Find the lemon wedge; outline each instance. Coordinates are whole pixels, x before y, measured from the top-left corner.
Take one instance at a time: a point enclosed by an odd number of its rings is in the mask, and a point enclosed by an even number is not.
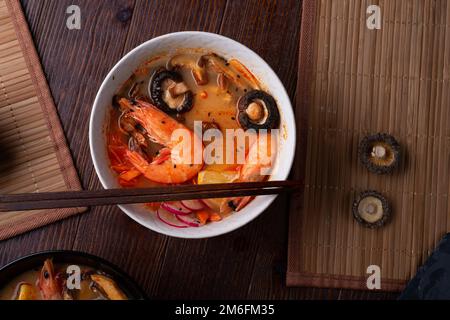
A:
[[[205,171],[200,171],[198,175],[198,184],[209,184],[226,183],[230,183],[237,179],[239,174],[237,171],[224,171],[220,172],[216,171],[204,170]]]
[[[239,176],[239,171],[217,171],[205,170],[199,172],[198,177],[198,184],[209,184],[226,183],[230,183],[236,180]],[[211,199],[203,199],[202,201],[211,209],[217,212],[220,212],[220,207],[223,199],[219,198],[213,198]]]

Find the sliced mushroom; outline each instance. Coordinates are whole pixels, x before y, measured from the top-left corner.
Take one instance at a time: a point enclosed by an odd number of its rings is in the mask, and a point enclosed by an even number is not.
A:
[[[189,91],[189,89],[185,83],[183,82],[179,82],[181,83],[173,83],[168,87],[168,91],[171,97],[174,98],[175,98]]]
[[[225,92],[227,91],[229,86],[229,82],[224,73],[219,73],[217,79],[217,85],[219,89],[221,92]]]
[[[260,89],[257,83],[253,81],[249,81],[246,76],[244,76],[236,69],[235,64],[231,64],[221,57],[214,53],[210,53],[202,56],[202,58],[210,68],[215,72],[219,74],[222,74],[230,81],[239,89],[242,90],[251,89],[258,90]],[[237,61],[236,59],[232,61]]]
[[[192,73],[194,79],[198,85],[204,85],[208,83],[208,75],[205,66],[205,62],[201,56],[196,62],[191,56],[183,54],[173,56],[168,62],[167,65],[167,70],[171,70],[177,67],[186,68],[190,69]]]
[[[229,62],[229,66],[244,78],[244,81],[247,81],[248,85],[253,89],[258,90],[260,89],[258,82],[258,81],[254,75],[248,70],[246,66],[245,66],[239,61],[235,59],[231,59]]]
[[[106,276],[98,274],[92,274],[91,277],[92,281],[95,283],[95,287],[99,289],[109,300],[128,300],[127,296],[121,291],[117,285],[114,280]]]
[[[263,91],[257,90],[253,90],[241,97],[238,102],[238,120],[240,124],[245,130],[249,129],[253,129],[257,130],[262,129],[275,129],[279,127],[280,120],[280,116],[278,108],[274,98],[270,95]]]
[[[171,95],[170,90],[171,86],[177,85],[183,82],[181,75],[175,71],[170,71],[165,69],[161,69],[154,74],[149,85],[149,92],[154,104],[163,111],[170,114],[187,112],[193,108],[193,94],[191,90],[186,91],[181,95],[174,97]],[[178,86],[177,89],[185,87],[182,86]]]

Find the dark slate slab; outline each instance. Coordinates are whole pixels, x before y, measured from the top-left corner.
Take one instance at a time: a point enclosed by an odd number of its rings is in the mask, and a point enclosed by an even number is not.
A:
[[[426,262],[419,270],[415,277],[411,280],[399,298],[401,300],[450,300],[450,233],[447,233],[441,241],[438,246]]]

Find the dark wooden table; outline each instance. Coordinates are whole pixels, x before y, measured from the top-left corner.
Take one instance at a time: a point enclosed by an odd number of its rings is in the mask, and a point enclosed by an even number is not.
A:
[[[219,33],[237,40],[255,51],[272,66],[286,87],[290,96],[294,101],[301,13],[301,0],[266,0],[262,1],[220,0],[149,0],[101,0],[23,0],[23,6],[55,101],[84,189],[100,188],[90,157],[88,145],[88,121],[95,94],[107,72],[125,53],[146,40],[165,33],[184,30],[199,30]],[[50,249],[73,249],[95,254],[113,262],[130,274],[143,288],[150,298],[191,299],[371,299],[395,298],[398,294],[310,288],[286,288],[285,273],[287,256],[288,198],[281,195],[259,218],[242,228],[227,235],[205,240],[185,240],[170,238],[148,230],[134,222],[115,207],[97,207],[84,214],[59,222],[0,243],[0,265],[32,252]],[[81,30],[69,30],[66,26],[66,8],[73,3],[79,5],[81,10]]]

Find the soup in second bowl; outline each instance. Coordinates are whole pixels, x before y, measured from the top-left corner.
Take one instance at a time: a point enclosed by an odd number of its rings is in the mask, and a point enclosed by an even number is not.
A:
[[[13,279],[0,290],[0,300],[129,300],[125,294],[116,283],[114,279],[100,270],[97,270],[91,267],[66,264],[53,264],[52,259],[47,259],[41,268],[34,269],[24,272]]]

